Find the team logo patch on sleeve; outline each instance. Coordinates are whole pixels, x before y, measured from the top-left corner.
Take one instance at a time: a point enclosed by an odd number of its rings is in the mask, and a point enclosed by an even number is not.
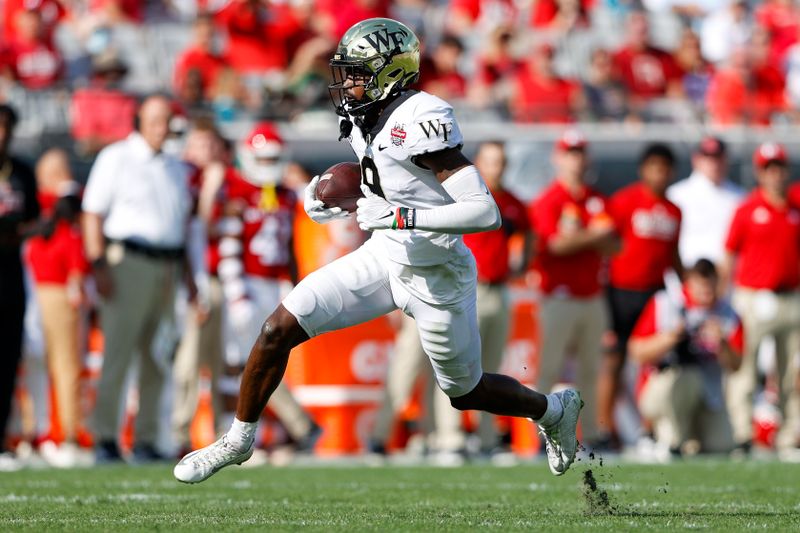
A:
[[[396,123],[390,132],[391,141],[394,146],[403,146],[406,136],[407,135],[403,124]]]

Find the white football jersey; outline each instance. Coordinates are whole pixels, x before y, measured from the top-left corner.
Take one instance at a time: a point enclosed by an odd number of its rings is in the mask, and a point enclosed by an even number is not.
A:
[[[427,209],[454,203],[433,172],[414,163],[414,156],[462,146],[463,138],[450,105],[438,97],[419,91],[407,91],[395,99],[381,114],[378,122],[366,135],[359,127],[354,127],[348,140],[360,162],[362,173],[362,189],[366,195],[380,195],[394,206]],[[402,265],[417,266],[439,265],[471,254],[460,236],[417,230],[382,230],[373,232],[372,239],[380,242],[389,259]]]

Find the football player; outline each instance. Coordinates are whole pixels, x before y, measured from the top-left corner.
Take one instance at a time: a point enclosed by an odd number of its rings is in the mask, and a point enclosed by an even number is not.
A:
[[[251,351],[242,380],[236,416],[229,432],[210,446],[188,454],[174,467],[175,478],[188,484],[203,481],[225,466],[244,463],[251,455],[259,414],[282,378],[291,349],[311,337],[373,319],[399,308],[416,320],[422,342],[440,386],[457,409],[478,409],[501,415],[527,417],[536,421],[545,442],[551,472],[562,475],[574,460],[577,446],[576,427],[582,401],[578,392],[571,389],[547,395],[530,390],[508,376],[483,372],[476,314],[476,263],[460,235],[499,228],[501,221],[497,207],[477,170],[460,151],[463,140],[450,105],[435,96],[409,88],[419,78],[419,40],[408,27],[392,19],[374,18],[357,23],[344,34],[331,61],[333,80],[330,90],[340,118],[341,138],[346,138],[360,161],[365,198],[359,199],[356,217],[361,229],[373,232],[372,238],[355,251],[319,269],[300,282],[267,319]],[[336,207],[327,208],[314,194],[319,177],[315,177],[305,190],[304,209],[313,220],[323,223],[349,214]]]

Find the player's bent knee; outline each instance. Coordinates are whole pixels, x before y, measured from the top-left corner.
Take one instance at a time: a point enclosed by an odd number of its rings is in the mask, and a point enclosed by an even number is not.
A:
[[[481,399],[482,395],[482,381],[480,381],[472,390],[465,394],[456,396],[450,396],[449,398],[452,407],[459,410],[469,410],[480,409],[483,403]]]
[[[283,305],[279,305],[277,309],[268,317],[263,326],[256,342],[258,348],[262,351],[288,351],[309,338],[295,318]]]

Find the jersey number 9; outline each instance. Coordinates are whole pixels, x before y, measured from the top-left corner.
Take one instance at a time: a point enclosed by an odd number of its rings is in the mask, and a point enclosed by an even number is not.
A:
[[[362,184],[366,186],[372,193],[381,197],[386,198],[380,186],[380,180],[377,168],[374,161],[369,157],[362,157],[361,164]]]

